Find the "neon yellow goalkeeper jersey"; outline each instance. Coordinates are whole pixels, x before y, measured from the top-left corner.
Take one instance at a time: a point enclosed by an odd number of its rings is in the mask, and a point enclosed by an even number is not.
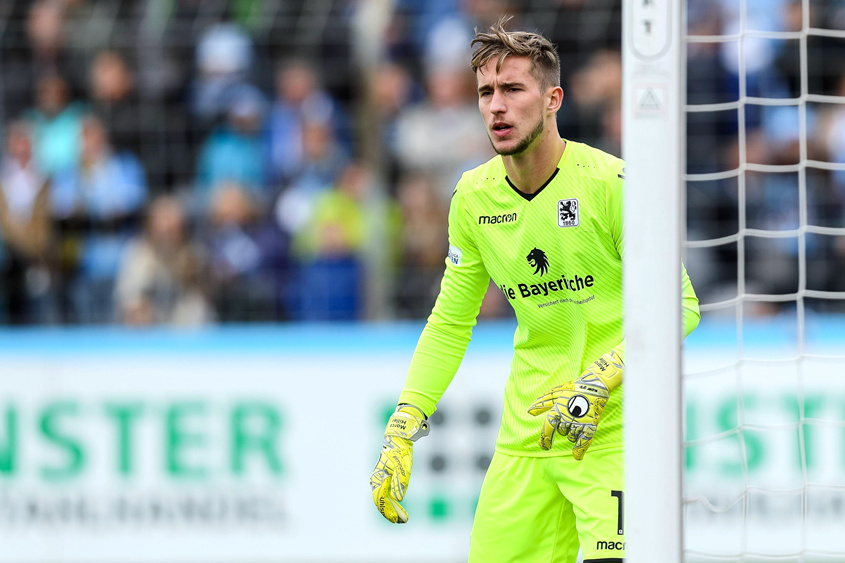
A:
[[[496,449],[507,454],[540,456],[570,454],[572,444],[560,436],[551,451],[541,450],[538,441],[543,419],[526,413],[531,403],[550,388],[577,377],[585,367],[623,341],[622,264],[623,239],[622,216],[624,161],[584,144],[568,141],[556,171],[538,192],[525,195],[508,178],[500,155],[461,176],[453,196],[449,214],[449,250],[439,296],[418,343],[399,402],[416,405],[431,415],[460,365],[490,279],[499,287],[516,313],[518,324],[514,338],[514,354],[505,390],[503,415]],[[622,416],[621,401],[623,385],[612,393],[590,449],[622,442]],[[682,274],[685,334],[691,332],[699,320],[697,300],[685,270]]]

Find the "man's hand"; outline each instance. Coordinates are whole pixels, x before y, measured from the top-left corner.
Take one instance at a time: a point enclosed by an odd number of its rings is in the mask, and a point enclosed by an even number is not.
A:
[[[412,405],[399,405],[388,421],[381,453],[370,480],[374,503],[384,517],[392,523],[406,523],[409,515],[400,504],[407,490],[412,466],[412,454],[413,442],[429,433],[430,426],[424,413],[418,408]]]
[[[613,351],[602,356],[575,380],[553,388],[537,399],[527,412],[534,416],[547,412],[540,438],[540,446],[547,451],[551,449],[555,433],[566,436],[573,444],[573,456],[580,461],[589,447],[595,434],[602,413],[611,391],[620,385],[622,380],[624,365],[616,352]]]

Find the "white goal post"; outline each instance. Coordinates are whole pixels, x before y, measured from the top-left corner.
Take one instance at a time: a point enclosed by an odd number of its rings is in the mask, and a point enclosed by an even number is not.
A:
[[[625,517],[626,559],[629,563],[676,563],[682,561],[682,477],[681,326],[680,309],[681,235],[683,231],[685,127],[681,118],[685,94],[685,59],[682,2],[670,0],[626,0],[623,9],[623,157],[626,161],[624,290],[626,333],[625,433],[626,465]]]
[[[845,245],[845,138],[839,133],[845,120],[844,71],[819,64],[839,59],[845,48],[845,33],[834,16],[845,14],[841,7],[811,5],[811,0],[703,2],[686,17],[687,0],[625,0],[623,15],[623,156],[626,160],[625,231],[625,313],[627,345],[625,407],[626,488],[624,528],[628,563],[668,563],[718,561],[812,563],[845,561],[845,377],[845,295],[840,284]],[[682,367],[680,268],[685,247],[693,283],[707,302],[701,308],[707,318],[683,348],[688,365]],[[696,217],[696,223],[713,222],[686,238],[687,185],[695,212],[720,206],[726,221]],[[687,138],[691,157],[712,157],[712,168],[687,161]],[[717,133],[698,130],[706,124],[725,126]],[[698,88],[707,81],[720,86],[712,91]]]

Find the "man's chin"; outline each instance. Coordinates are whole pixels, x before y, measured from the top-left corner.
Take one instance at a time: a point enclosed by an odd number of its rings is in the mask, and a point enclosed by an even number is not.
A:
[[[490,137],[491,144],[495,152],[502,156],[513,156],[525,152],[540,136],[544,129],[544,124],[542,119],[531,134],[521,139],[513,140],[499,140],[495,141]]]
[[[503,143],[499,144],[493,143],[493,148],[495,152],[499,155],[504,156],[512,156],[524,152],[527,147],[525,143],[515,142],[511,142],[509,143]]]
[[[495,148],[496,153],[501,156],[512,156],[521,152],[517,147],[506,148],[508,149],[500,148]]]
[[[511,140],[503,141],[505,140],[494,139],[490,137],[491,146],[498,155],[505,156],[509,156],[517,153],[519,148],[520,143]]]

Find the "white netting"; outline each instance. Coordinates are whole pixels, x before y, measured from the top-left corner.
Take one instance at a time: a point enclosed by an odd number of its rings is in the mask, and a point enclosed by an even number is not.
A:
[[[685,560],[690,561],[791,561],[804,563],[845,560],[845,381],[840,372],[845,364],[845,287],[840,279],[845,265],[843,198],[845,191],[845,95],[845,30],[841,30],[845,3],[780,0],[689,1],[687,38],[688,220],[686,260],[694,284],[701,281],[701,347],[688,346],[685,356]]]

